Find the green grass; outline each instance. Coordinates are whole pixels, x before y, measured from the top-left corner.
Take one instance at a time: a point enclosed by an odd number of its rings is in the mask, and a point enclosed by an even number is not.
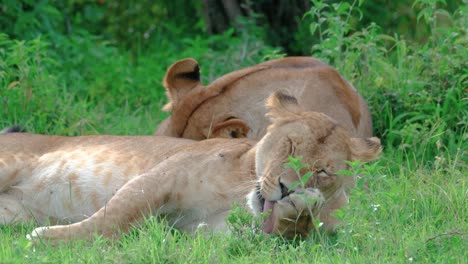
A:
[[[297,242],[285,241],[277,237],[268,237],[250,228],[248,218],[239,217],[245,225],[234,229],[230,235],[184,234],[171,229],[152,218],[133,232],[116,241],[106,241],[100,238],[92,242],[88,241],[73,242],[55,247],[45,244],[33,246],[25,239],[26,234],[32,230],[33,226],[2,227],[1,231],[0,256],[2,261],[16,263],[28,262],[73,263],[149,263],[178,263],[182,262],[197,263],[298,263],[426,263],[466,263],[468,256],[466,252],[467,207],[465,202],[468,198],[466,174],[456,170],[442,171],[410,171],[404,168],[394,174],[385,168],[389,157],[385,155],[372,176],[368,174],[369,192],[356,189],[351,196],[351,203],[344,213],[343,219],[345,223],[336,235],[327,235],[311,237],[305,241]]]
[[[177,263],[181,262],[214,263],[468,263],[467,246],[468,217],[467,154],[468,147],[467,50],[468,39],[466,35],[468,7],[462,6],[452,14],[441,12],[440,1],[417,1],[422,11],[420,20],[426,20],[431,34],[424,43],[418,43],[397,34],[385,35],[373,24],[353,32],[349,17],[356,12],[356,5],[314,5],[307,19],[315,20],[312,34],[322,40],[322,44],[311,47],[310,54],[329,62],[357,87],[369,103],[373,115],[375,134],[382,139],[384,151],[380,161],[363,172],[369,185],[367,192],[357,187],[351,194],[349,207],[339,211],[344,223],[336,235],[315,235],[304,241],[285,241],[277,237],[266,236],[250,227],[251,216],[235,209],[230,218],[231,225],[236,227],[228,234],[187,234],[181,233],[152,218],[120,240],[110,242],[98,237],[93,241],[80,241],[53,247],[46,244],[32,245],[24,238],[36,225],[0,226],[0,263]],[[23,40],[0,34],[0,128],[15,124],[25,125],[30,132],[69,135],[94,134],[152,134],[156,126],[167,114],[159,110],[165,102],[164,90],[161,84],[166,68],[177,59],[193,57],[200,61],[204,84],[230,71],[279,56],[282,50],[263,43],[261,29],[248,23],[239,29],[214,36],[187,36],[168,21],[168,31],[161,30],[154,32],[156,44],[137,51],[129,51],[83,29],[72,34],[43,34],[40,38]],[[439,14],[445,15],[443,26],[436,23]]]

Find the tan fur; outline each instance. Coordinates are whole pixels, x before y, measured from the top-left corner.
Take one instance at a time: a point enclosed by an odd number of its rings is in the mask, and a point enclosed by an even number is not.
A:
[[[272,232],[286,237],[305,236],[314,229],[312,218],[320,218],[328,229],[332,229],[337,220],[329,215],[343,204],[342,176],[336,175],[336,171],[347,168],[345,160],[359,159],[370,160],[376,158],[381,146],[376,138],[366,139],[352,138],[349,133],[324,114],[313,112],[304,112],[292,97],[275,93],[268,102],[269,113],[272,123],[264,137],[258,142],[248,139],[213,139],[198,141],[166,137],[142,136],[93,136],[67,137],[26,134],[12,134],[0,135],[0,205],[0,223],[7,224],[35,220],[42,224],[49,223],[66,224],[34,229],[29,238],[34,241],[43,239],[55,242],[92,237],[94,232],[107,237],[116,237],[149,215],[164,215],[171,226],[192,232],[203,223],[213,231],[226,230],[224,219],[233,203],[246,204],[247,196],[249,206],[256,215],[261,214],[264,198],[274,204],[270,219],[274,225]],[[288,188],[299,178],[292,170],[283,166],[289,154],[302,157],[311,166],[301,172],[311,171],[315,173],[305,185],[292,188],[288,194],[282,194],[280,183]],[[314,201],[308,204],[303,197]]]
[[[200,75],[198,63],[193,59],[186,59],[176,62],[168,70],[163,82],[168,93],[169,104],[165,109],[172,112],[171,116],[160,124],[155,134],[199,140],[214,136],[212,129],[227,120],[236,119],[244,122],[248,132],[246,136],[250,138],[259,139],[265,135],[269,120],[265,118],[266,110],[263,103],[268,96],[276,91],[282,91],[297,98],[301,107],[305,110],[325,113],[334,119],[354,136],[363,138],[372,136],[372,121],[367,105],[351,84],[344,79],[337,71],[319,60],[309,57],[290,57],[281,59],[273,60],[228,74],[206,86],[202,85],[199,79],[192,78]],[[231,137],[231,133],[227,132],[230,127],[225,127],[224,133],[215,134],[219,137]],[[237,125],[231,128],[238,129]]]
[[[200,81],[200,68],[197,61],[193,59],[186,59],[178,61],[169,68],[164,79],[164,83],[168,96],[169,102],[164,109],[171,111],[171,115],[159,125],[154,134],[199,140],[216,137],[229,138],[237,138],[244,137],[259,139],[263,137],[270,122],[266,116],[267,110],[264,105],[266,98],[275,91],[282,91],[297,98],[300,106],[305,110],[325,113],[350,132],[352,136],[364,138],[372,136],[372,123],[371,116],[366,103],[351,84],[342,77],[336,70],[319,60],[309,57],[289,57],[270,61],[230,73],[204,87]],[[355,185],[353,178],[347,178],[345,183],[347,190]]]

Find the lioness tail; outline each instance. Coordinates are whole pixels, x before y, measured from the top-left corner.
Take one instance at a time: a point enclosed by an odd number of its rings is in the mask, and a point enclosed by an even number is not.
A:
[[[11,126],[4,129],[0,131],[0,134],[15,133],[23,133],[28,131],[23,127],[16,125],[15,126]]]

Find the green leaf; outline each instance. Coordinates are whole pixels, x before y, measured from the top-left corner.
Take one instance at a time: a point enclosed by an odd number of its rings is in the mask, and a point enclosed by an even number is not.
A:
[[[316,31],[319,25],[316,23],[311,23],[310,26],[310,33],[313,35]]]
[[[339,209],[335,210],[332,214],[332,216],[333,216],[338,219],[343,220],[346,213],[345,212],[343,209]]]
[[[295,189],[295,188],[301,184],[301,182],[297,181],[294,182],[290,185],[288,189],[290,190],[288,191],[291,191]]]
[[[352,171],[348,170],[340,170],[336,172],[337,175],[350,176],[354,176],[354,173]]]
[[[301,181],[303,184],[307,183],[310,178],[313,174],[313,172],[310,172],[310,171],[306,173],[302,176]]]
[[[360,189],[362,189],[362,187],[366,181],[365,178],[361,178],[357,180],[356,186]]]
[[[312,0],[313,6],[318,9],[320,9],[323,5],[323,1],[319,0]]]
[[[311,206],[312,205],[316,202],[320,200],[319,198],[307,198],[307,196],[305,196],[303,197],[307,200],[305,200],[307,204],[307,205]]]
[[[345,14],[348,9],[349,11],[350,5],[348,2],[343,2],[339,4],[336,8],[337,13],[340,14]]]
[[[313,224],[316,229],[320,227],[320,220],[318,219],[314,219],[313,222]]]

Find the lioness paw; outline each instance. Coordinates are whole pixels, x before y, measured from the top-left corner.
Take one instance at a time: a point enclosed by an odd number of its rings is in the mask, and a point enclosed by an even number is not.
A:
[[[54,245],[59,243],[61,241],[70,241],[73,236],[71,230],[66,226],[48,226],[44,227],[39,227],[33,230],[30,234],[25,237],[34,244],[36,244],[42,241],[49,243]]]
[[[49,227],[38,227],[40,228],[35,228],[30,234],[26,235],[26,238],[30,241],[35,244],[35,243],[39,242],[43,238],[46,231]]]
[[[317,189],[313,188],[309,188],[304,190],[295,192],[285,197],[281,200],[277,202],[275,206],[275,210],[277,213],[277,217],[289,218],[293,217],[297,217],[301,215],[317,215],[319,211],[323,205],[324,199],[323,194]]]
[[[311,213],[311,211],[318,211],[313,213],[316,215],[323,205],[324,201],[324,197],[322,193],[318,189],[314,188],[308,188],[301,192],[295,192],[289,195],[291,202],[298,211],[308,211],[306,213]]]
[[[304,190],[295,192],[278,201],[274,206],[274,232],[288,238],[292,238],[296,236],[306,237],[309,232],[314,228],[313,220],[317,218],[320,210],[323,206],[324,200],[323,194],[317,189],[313,188],[309,188]]]

